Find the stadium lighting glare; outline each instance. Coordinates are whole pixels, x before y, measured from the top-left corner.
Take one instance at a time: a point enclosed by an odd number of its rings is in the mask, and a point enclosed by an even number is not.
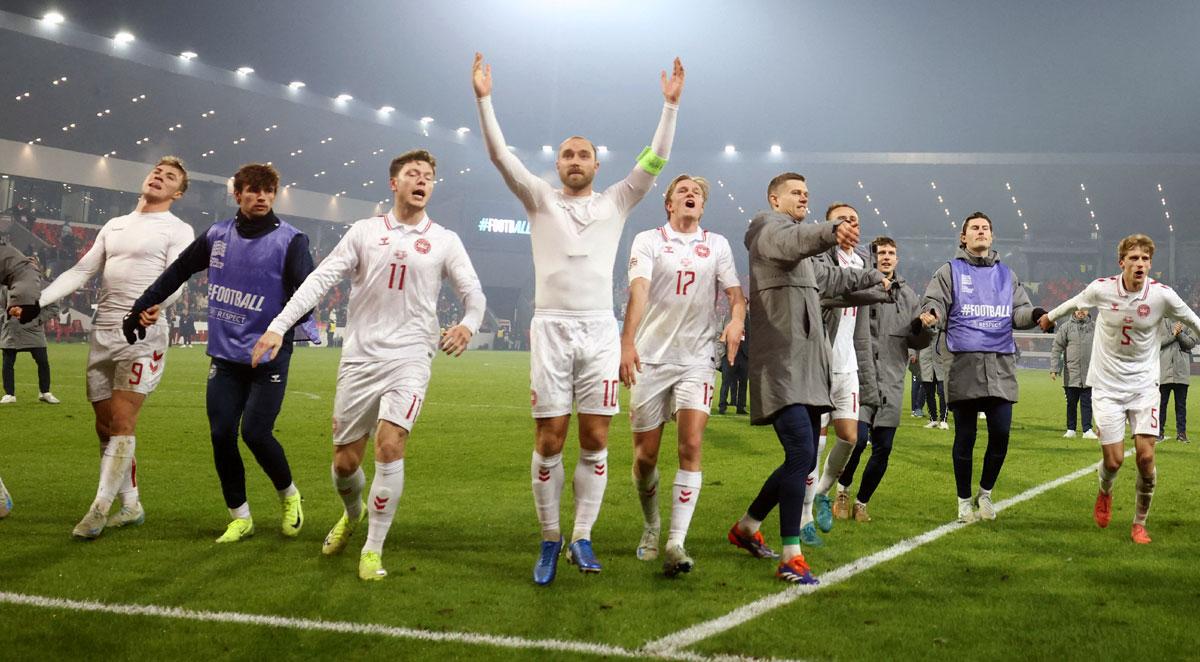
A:
[[[247,66],[242,66],[237,69],[236,73],[243,76],[248,75],[254,73],[254,68]]]
[[[298,90],[307,86],[303,81],[295,80],[288,83],[288,87],[293,90]]]
[[[608,147],[605,145],[601,145],[597,147],[597,150],[600,155],[606,155],[608,152]]]
[[[65,20],[64,15],[57,11],[50,11],[45,14],[42,19],[46,24],[53,25],[57,25],[62,24]]]
[[[456,133],[461,136],[466,134],[470,132],[470,128],[465,126],[461,126],[456,129]]]
[[[736,147],[731,144],[727,144],[724,148],[724,154],[731,155],[736,153]]]
[[[385,114],[390,114],[396,110],[393,106],[385,105],[380,107],[378,112]]]
[[[434,118],[427,116],[425,116],[420,118],[420,120],[419,120],[421,124],[427,124],[435,122]]]
[[[776,155],[781,154],[782,150],[781,145],[777,144],[772,144],[770,147],[770,153]]]
[[[179,57],[185,61],[189,61],[197,58],[198,54],[193,51],[184,51],[180,53]]]
[[[135,41],[135,37],[132,33],[125,31],[121,31],[114,35],[113,39],[116,44],[124,45]]]
[[[354,97],[352,95],[345,93],[341,93],[335,97],[335,101],[340,103],[344,103],[353,100]]]
[[[550,145],[542,145],[542,152],[548,154],[554,153],[553,152],[553,147]]]

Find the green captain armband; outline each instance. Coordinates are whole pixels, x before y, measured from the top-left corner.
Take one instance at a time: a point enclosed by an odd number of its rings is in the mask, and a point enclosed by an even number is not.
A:
[[[637,164],[645,171],[653,176],[658,176],[662,171],[667,163],[667,159],[659,156],[652,151],[651,147],[647,146],[642,150],[637,159]]]

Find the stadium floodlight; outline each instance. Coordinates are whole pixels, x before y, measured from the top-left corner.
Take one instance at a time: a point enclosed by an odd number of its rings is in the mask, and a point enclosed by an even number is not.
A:
[[[248,66],[242,66],[237,69],[236,73],[240,75],[248,75],[254,73],[254,69]]]
[[[303,81],[295,80],[289,83],[288,87],[293,90],[298,90],[307,86]]]
[[[348,102],[354,98],[352,95],[345,93],[341,93],[335,97],[335,101],[342,103]]]
[[[385,105],[380,107],[378,112],[384,114],[389,114],[395,112],[396,109],[392,106],[388,105]]]
[[[781,145],[777,144],[772,144],[770,147],[770,153],[776,155],[781,154],[782,150]]]
[[[45,14],[42,19],[46,24],[53,25],[57,25],[61,24],[66,20],[63,14],[57,11],[50,11]]]
[[[736,153],[736,149],[735,145],[731,144],[727,144],[724,148],[724,154],[731,155]]]
[[[120,45],[124,45],[135,41],[135,37],[132,33],[125,31],[121,31],[113,36],[114,42]]]
[[[180,53],[179,57],[185,61],[189,61],[197,58],[198,54],[193,51],[184,51]]]

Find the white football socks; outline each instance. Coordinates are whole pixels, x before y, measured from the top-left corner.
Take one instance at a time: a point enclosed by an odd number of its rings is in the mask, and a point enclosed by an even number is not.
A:
[[[660,528],[661,523],[658,505],[658,497],[659,475],[657,468],[653,469],[649,475],[640,477],[636,475],[636,464],[633,473],[633,479],[642,509],[645,525],[656,529]]]
[[[1098,467],[1098,471],[1100,491],[1105,494],[1111,493],[1119,468],[1115,470],[1109,471],[1102,461]]]
[[[232,519],[251,519],[251,512],[247,501],[235,508],[229,508],[228,511]]]
[[[115,435],[110,438],[101,459],[100,476],[98,488],[94,504],[102,512],[106,512],[110,509],[115,498],[119,492],[132,465],[136,443],[135,436],[131,435]]]
[[[1151,504],[1156,484],[1157,472],[1156,469],[1148,477],[1144,477],[1139,471],[1136,482],[1135,509],[1134,524],[1145,524]]]
[[[677,470],[672,493],[672,507],[669,532],[667,545],[677,544],[683,546],[695,509],[702,483],[702,473],[681,470]]]
[[[836,444],[831,448],[826,460],[822,476],[816,487],[816,493],[826,496],[840,477],[853,452],[856,443],[839,438]]]
[[[543,541],[557,541],[561,538],[560,527],[560,505],[562,492],[565,481],[565,472],[562,462],[562,454],[544,457],[534,450],[531,466],[533,496],[539,522],[541,526]]]
[[[608,479],[607,462],[607,450],[590,451],[581,449],[580,456],[575,469],[573,482],[575,502],[575,510],[574,527],[571,542],[583,539],[591,540],[591,531],[598,517]]]
[[[362,511],[362,500],[361,496],[365,486],[365,475],[361,466],[349,476],[343,477],[338,474],[331,464],[331,473],[335,489],[343,502],[347,518],[352,521],[357,521]]]
[[[367,539],[362,551],[382,553],[383,545],[393,520],[403,490],[404,478],[404,460],[400,459],[390,462],[376,462],[375,474],[369,494],[368,509],[368,526]]]
[[[138,503],[140,499],[136,476],[136,459],[134,456],[131,460],[129,471],[126,474],[119,492],[119,497],[123,507],[134,508]]]

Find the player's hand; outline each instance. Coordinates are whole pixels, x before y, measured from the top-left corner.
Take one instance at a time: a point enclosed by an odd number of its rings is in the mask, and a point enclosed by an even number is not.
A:
[[[632,344],[627,345],[622,342],[621,351],[621,359],[619,373],[620,378],[624,386],[628,388],[636,383],[636,373],[640,373],[642,369],[640,358],[636,349]]]
[[[1038,325],[1042,330],[1044,332],[1048,333],[1054,330],[1055,325],[1049,318],[1048,314],[1043,314],[1038,320]]]
[[[932,311],[928,311],[921,314],[918,319],[928,328],[933,328],[937,323],[937,315]]]
[[[909,363],[913,365],[917,364],[919,358],[915,355],[909,358]]]
[[[661,77],[662,91],[666,102],[673,104],[678,104],[683,89],[685,73],[680,60],[677,56],[673,63],[673,69],[671,77],[669,79],[665,70],[661,72]]]
[[[160,305],[155,305],[141,312],[139,316],[139,320],[142,326],[149,327],[157,323],[160,313]]]
[[[880,283],[884,291],[889,291],[892,284],[892,282],[888,277],[884,277]]]
[[[1050,376],[1052,380],[1053,381],[1057,381],[1058,372],[1050,372]]]
[[[485,64],[481,53],[476,52],[474,58],[472,70],[472,78],[474,91],[477,98],[482,98],[490,95],[492,90],[492,81],[491,68],[490,64]]]
[[[468,328],[460,324],[449,329],[443,334],[440,345],[441,349],[448,355],[457,357],[467,350],[472,334]]]
[[[268,362],[275,359],[283,343],[283,339],[281,335],[271,331],[267,331],[258,339],[252,351],[251,362],[251,367],[257,367],[264,355],[269,353]]]
[[[1172,331],[1173,335],[1178,336],[1182,332],[1184,327],[1181,322],[1176,322],[1173,327]]]
[[[16,318],[20,324],[27,324],[37,318],[41,310],[40,306],[36,301],[35,303],[11,307],[8,312],[11,316]]]
[[[146,327],[141,325],[137,316],[130,312],[123,317],[122,326],[123,334],[129,345],[135,344],[138,340],[146,338]]]
[[[839,246],[846,247],[852,247],[858,243],[859,237],[859,227],[857,223],[852,223],[848,221],[844,221],[837,224],[835,238]]]
[[[726,358],[729,365],[733,366],[737,353],[743,339],[744,331],[744,322],[740,320],[731,319],[720,336],[719,341],[726,343]]]

